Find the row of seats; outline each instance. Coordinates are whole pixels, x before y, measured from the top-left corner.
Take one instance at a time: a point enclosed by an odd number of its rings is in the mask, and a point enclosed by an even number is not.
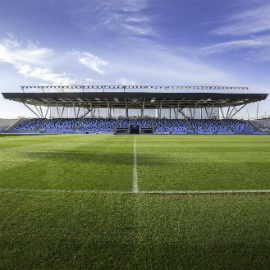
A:
[[[212,119],[191,119],[193,120],[189,120],[192,126],[195,130],[195,131],[199,133],[208,132],[229,132],[229,130],[220,120]]]
[[[226,120],[222,120],[235,132],[240,133],[242,132],[247,133],[253,133],[258,131],[255,129],[250,125],[247,122],[239,120],[231,119],[224,119]]]
[[[154,121],[156,132],[190,132],[192,131],[186,120],[182,119],[155,119]]]
[[[54,118],[56,119],[51,119],[44,124],[40,129],[40,131],[57,131],[70,132],[74,131],[80,120],[81,119],[76,119],[58,118]]]
[[[244,121],[232,119],[221,120],[211,119],[190,119],[189,121],[196,133],[203,133],[208,132],[212,133],[225,132],[231,132],[230,130],[236,133],[251,133],[258,132],[250,125]],[[193,132],[187,121],[183,119],[154,119],[154,123],[156,132],[165,132],[180,133]],[[41,132],[51,131],[60,132],[74,132],[80,121],[80,119],[74,118],[55,118],[47,121],[40,129]],[[114,129],[116,119],[92,118],[85,118],[81,123],[78,129],[78,132],[103,131],[112,132]],[[140,124],[142,129],[153,129],[151,119],[137,119],[119,118],[117,124],[117,130],[127,130],[129,125]],[[24,121],[14,128],[13,131],[35,131],[45,122],[46,118],[37,118]]]
[[[78,131],[83,131],[87,132],[92,131],[114,131],[115,119],[111,119],[93,118],[85,118],[78,129]]]
[[[46,119],[44,118],[34,118],[22,122],[14,128],[13,127],[13,131],[36,131]]]
[[[152,129],[152,124],[151,119],[135,119],[123,118],[119,118],[117,124],[117,129],[128,129],[129,125],[134,125],[138,124],[141,125],[141,129]]]

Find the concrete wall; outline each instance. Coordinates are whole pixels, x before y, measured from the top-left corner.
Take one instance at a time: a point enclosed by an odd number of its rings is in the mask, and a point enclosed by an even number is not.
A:
[[[270,119],[263,119],[261,120],[251,120],[251,122],[252,122],[260,128],[262,129],[266,129],[270,130]]]
[[[19,120],[17,119],[4,119],[0,118],[0,130],[5,130],[10,126]]]

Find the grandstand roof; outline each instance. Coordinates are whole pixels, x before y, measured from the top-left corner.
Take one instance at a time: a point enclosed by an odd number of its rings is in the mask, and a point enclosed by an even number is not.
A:
[[[50,106],[54,107],[58,106],[71,107],[85,107],[94,106],[107,109],[108,105],[117,108],[125,108],[126,106],[130,109],[135,108],[133,109],[144,107],[145,109],[158,108],[169,108],[173,106],[178,106],[182,108],[218,107],[238,106],[267,99],[268,94],[240,93],[186,93],[136,92],[45,92],[27,93],[2,93],[5,99],[7,99],[30,105],[41,106]]]

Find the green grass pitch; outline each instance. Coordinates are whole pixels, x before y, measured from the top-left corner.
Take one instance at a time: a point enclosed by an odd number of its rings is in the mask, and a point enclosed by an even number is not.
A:
[[[256,135],[116,135],[25,134],[1,134],[0,143],[0,269],[256,269],[270,269],[270,136]],[[135,181],[138,186],[138,193],[132,193]],[[187,193],[196,191],[212,191],[207,193]],[[227,191],[243,191],[239,193],[232,193]],[[134,144],[136,152],[134,156]]]

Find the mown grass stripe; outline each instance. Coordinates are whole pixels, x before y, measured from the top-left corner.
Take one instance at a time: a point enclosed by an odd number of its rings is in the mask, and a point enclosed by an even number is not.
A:
[[[137,191],[136,193],[141,194],[211,194],[211,193],[215,194],[220,193],[218,194],[227,193],[270,193],[270,190],[204,190],[200,191]],[[130,193],[135,193],[134,191],[121,191],[91,190],[73,190],[43,189],[18,189],[4,188],[0,188],[0,191],[17,191],[38,192],[57,192],[78,193],[114,193],[119,194]]]
[[[138,189],[137,174],[137,164],[136,149],[136,136],[134,136],[134,154],[133,169],[133,191],[134,193],[138,193]]]

